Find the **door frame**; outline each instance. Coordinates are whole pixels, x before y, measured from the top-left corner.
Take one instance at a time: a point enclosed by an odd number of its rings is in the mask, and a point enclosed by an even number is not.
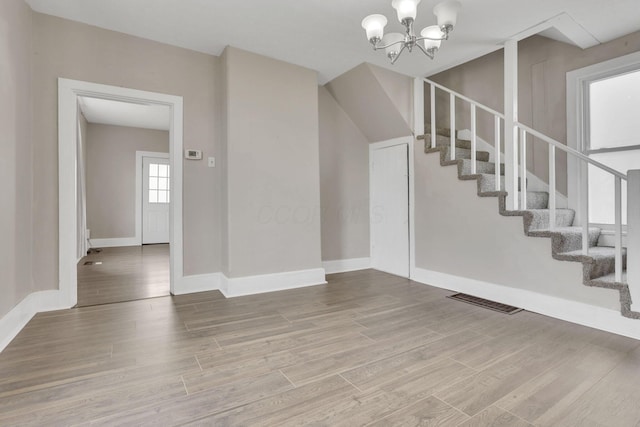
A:
[[[377,150],[391,147],[399,145],[407,145],[408,159],[408,185],[409,191],[407,203],[408,203],[409,225],[408,229],[409,255],[408,264],[409,262],[409,279],[415,276],[416,263],[415,262],[415,211],[414,213],[415,199],[414,170],[414,146],[415,140],[413,135],[373,143],[369,144],[369,197],[370,203],[369,207],[370,213],[370,255],[373,260],[373,240],[371,237],[371,232],[373,225],[373,217],[372,213],[373,187],[372,183],[373,169],[373,152]]]
[[[76,247],[77,234],[76,189],[77,141],[78,100],[80,96],[134,103],[169,106],[171,113],[171,121],[169,135],[169,154],[171,170],[170,184],[173,191],[170,212],[170,290],[173,295],[183,278],[183,232],[182,228],[183,188],[183,166],[182,162],[183,140],[183,98],[178,96],[62,78],[58,78],[58,187],[59,217],[59,287],[62,301],[69,306],[77,305],[77,270]]]
[[[142,217],[143,205],[143,195],[142,191],[143,185],[143,161],[145,157],[163,158],[170,159],[169,153],[161,152],[140,151],[136,151],[135,191],[135,237],[136,245],[142,245],[143,215]],[[170,206],[173,201],[173,197],[171,197]]]

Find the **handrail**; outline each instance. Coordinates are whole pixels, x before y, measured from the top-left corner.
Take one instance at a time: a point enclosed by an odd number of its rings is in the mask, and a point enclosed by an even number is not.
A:
[[[527,131],[525,132],[552,145],[566,152],[611,174],[624,180],[628,180],[626,175],[590,158],[582,153],[543,134],[522,123],[516,122],[516,126]]]
[[[504,119],[504,114],[492,109],[491,108],[473,100],[463,95],[433,81],[426,78],[424,78],[424,81],[440,89],[477,107],[484,110],[489,113]]]

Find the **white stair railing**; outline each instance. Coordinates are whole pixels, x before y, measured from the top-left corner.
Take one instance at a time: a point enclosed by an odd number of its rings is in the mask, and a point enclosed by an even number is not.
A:
[[[430,86],[431,147],[436,148],[436,90],[441,90],[449,94],[450,110],[450,159],[455,160],[456,125],[456,99],[469,104],[471,113],[471,173],[476,174],[476,147],[477,137],[476,110],[480,109],[494,116],[494,150],[496,191],[502,190],[500,168],[501,153],[500,149],[501,135],[511,132],[519,136],[514,142],[513,152],[519,154],[519,164],[505,165],[507,170],[520,171],[513,177],[505,176],[505,188],[514,188],[517,193],[517,183],[512,179],[520,179],[520,210],[527,210],[527,201],[526,181],[527,177],[527,140],[529,135],[536,141],[540,141],[548,146],[549,160],[549,226],[552,230],[556,228],[557,209],[556,198],[556,150],[560,150],[580,160],[584,172],[581,176],[582,191],[580,212],[582,220],[582,254],[589,255],[589,230],[588,181],[588,166],[591,165],[613,176],[615,183],[615,280],[621,283],[623,270],[622,253],[622,181],[627,179],[626,175],[590,158],[584,154],[521,123],[515,122],[513,129],[502,129],[505,121],[505,115],[446,87],[428,79],[423,81]],[[518,163],[518,156],[514,154],[513,159],[505,159],[506,162]],[[632,241],[633,237],[629,234],[628,238]],[[637,293],[640,300],[640,288]]]

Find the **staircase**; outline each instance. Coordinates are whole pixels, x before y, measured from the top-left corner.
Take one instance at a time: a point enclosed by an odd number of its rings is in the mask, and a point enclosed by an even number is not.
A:
[[[575,210],[556,208],[556,223],[554,229],[550,227],[549,192],[526,191],[527,185],[520,179],[517,185],[519,200],[522,196],[522,190],[526,192],[526,210],[506,210],[506,193],[504,189],[505,179],[501,179],[501,191],[496,191],[496,167],[500,168],[500,175],[504,176],[504,164],[497,165],[489,161],[491,153],[484,151],[476,151],[476,171],[472,174],[472,160],[471,141],[456,139],[454,161],[450,154],[451,148],[450,129],[436,129],[436,146],[432,148],[430,132],[417,138],[425,140],[425,153],[432,155],[439,154],[441,167],[456,166],[459,180],[477,180],[477,196],[482,197],[497,197],[499,214],[505,216],[519,216],[523,218],[523,228],[525,235],[536,238],[550,238],[552,257],[557,260],[583,263],[583,283],[587,286],[619,290],[622,316],[640,320],[640,313],[631,310],[631,298],[626,278],[626,248],[622,253],[622,281],[615,281],[615,251],[614,247],[598,246],[601,228],[590,227],[588,231],[589,255],[584,255],[582,249],[583,231],[582,227],[574,226]]]

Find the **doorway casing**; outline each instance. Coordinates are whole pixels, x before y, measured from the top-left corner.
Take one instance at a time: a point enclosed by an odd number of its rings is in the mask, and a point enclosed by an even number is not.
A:
[[[77,142],[78,96],[142,104],[151,104],[167,106],[171,109],[171,121],[169,133],[169,154],[171,171],[170,184],[172,191],[172,201],[170,211],[170,291],[174,295],[183,277],[183,240],[182,217],[183,193],[182,189],[183,173],[182,157],[183,145],[183,98],[178,96],[61,78],[58,78],[58,176],[59,206],[59,287],[61,302],[70,307],[77,304],[77,262],[76,255],[77,231],[76,192]]]

